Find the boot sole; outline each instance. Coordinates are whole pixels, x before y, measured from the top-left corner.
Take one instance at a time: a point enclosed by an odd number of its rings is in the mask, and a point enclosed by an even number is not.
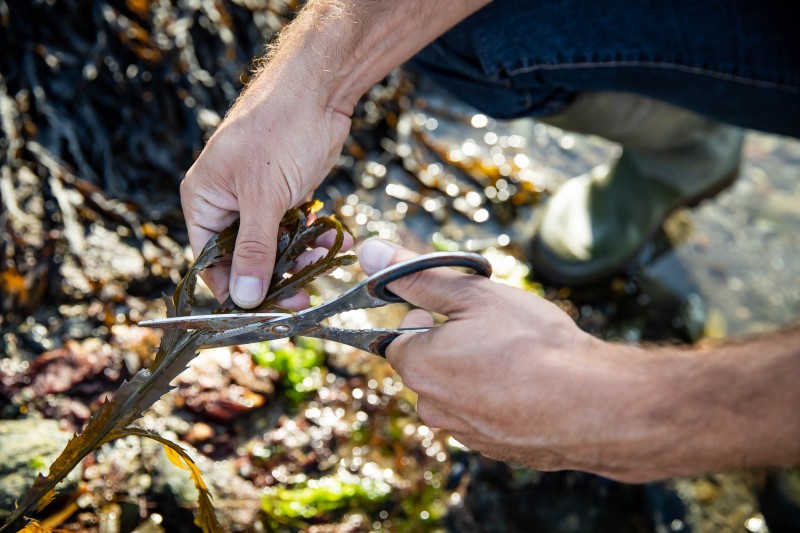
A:
[[[666,210],[664,214],[640,245],[635,248],[621,261],[615,266],[605,268],[590,275],[579,275],[565,274],[563,269],[553,268],[548,264],[555,264],[562,262],[543,247],[539,240],[538,235],[531,240],[526,254],[531,265],[535,278],[546,283],[576,287],[584,287],[598,284],[609,281],[630,267],[642,250],[657,234],[665,222],[674,212],[683,207],[693,208],[704,201],[715,196],[732,185],[736,180],[739,174],[739,165],[737,167],[710,187],[699,192],[685,201],[680,202]]]

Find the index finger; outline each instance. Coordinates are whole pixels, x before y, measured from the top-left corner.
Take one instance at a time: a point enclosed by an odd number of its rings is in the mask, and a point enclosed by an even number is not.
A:
[[[387,288],[410,303],[434,312],[450,315],[465,310],[476,302],[479,297],[485,293],[489,280],[483,277],[463,273],[447,268],[436,268],[411,274],[391,282]],[[373,274],[387,267],[418,256],[419,254],[378,238],[372,238],[363,243],[358,253],[362,269],[369,274]]]

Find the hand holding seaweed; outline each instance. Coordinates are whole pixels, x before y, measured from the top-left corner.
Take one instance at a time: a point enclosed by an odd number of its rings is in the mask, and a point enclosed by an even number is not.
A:
[[[173,387],[169,383],[180,374],[214,332],[174,328],[166,330],[151,368],[141,370],[129,381],[122,384],[111,400],[105,402],[80,434],[75,435],[50,467],[48,476],[40,475],[0,530],[4,531],[33,507],[40,511],[55,497],[55,487],[88,455],[109,441],[131,435],[151,438],[163,443],[171,459],[178,464],[185,463],[198,490],[198,509],[195,523],[206,533],[223,531],[213,512],[209,491],[188,454],[176,444],[162,437],[131,425],[148,408]],[[337,256],[343,245],[345,229],[335,218],[324,216],[312,220],[312,214],[322,206],[321,202],[310,202],[287,212],[280,223],[284,231],[280,234],[273,277],[269,292],[258,310],[265,311],[279,309],[277,303],[303,287],[328,270],[355,262],[355,255]],[[237,220],[209,241],[177,287],[172,297],[165,296],[168,317],[191,315],[197,276],[202,270],[218,263],[233,251],[239,224]],[[330,229],[335,232],[334,242],[325,256],[289,275],[298,264],[298,258],[319,237]],[[249,311],[237,308],[230,299],[214,311],[229,313]]]

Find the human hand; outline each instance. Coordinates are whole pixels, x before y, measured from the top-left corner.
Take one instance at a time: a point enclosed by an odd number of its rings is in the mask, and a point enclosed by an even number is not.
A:
[[[203,277],[219,301],[224,301],[229,294],[238,306],[248,308],[257,306],[265,297],[275,258],[279,222],[286,210],[302,202],[322,180],[334,164],[350,128],[350,116],[328,106],[323,94],[305,86],[299,86],[280,64],[264,69],[234,106],[181,183],[181,198],[192,250],[196,256],[209,238],[240,216],[241,222],[232,261],[204,271]],[[333,244],[333,234],[326,234],[316,241],[317,248],[299,260],[301,266],[319,258]],[[295,310],[308,306],[308,294],[301,292],[280,303],[285,307]],[[352,246],[352,238],[347,234],[343,250]]]
[[[385,75],[445,31],[486,4],[489,0],[446,0],[435,2],[416,0],[400,3],[391,1],[346,3],[310,0],[272,46],[268,60],[229,113],[183,181],[180,192],[193,252],[197,254],[210,237],[240,215],[241,225],[230,267],[219,266],[204,271],[203,276],[220,302],[229,294],[238,306],[252,309],[264,299],[274,260],[278,222],[287,209],[297,204],[318,185],[333,165],[347,135],[352,111],[360,96]],[[307,295],[302,302],[281,302],[285,307],[300,308],[307,303]]]
[[[577,469],[629,481],[656,479],[670,474],[653,466],[653,446],[671,446],[675,436],[653,439],[651,402],[645,400],[655,395],[650,371],[641,367],[652,361],[635,348],[608,344],[580,330],[572,320],[555,305],[528,292],[449,269],[435,269],[404,278],[389,284],[390,289],[410,302],[450,318],[443,325],[424,333],[402,335],[387,347],[387,359],[418,397],[417,412],[424,423],[446,430],[466,446],[494,458],[517,463],[542,470]],[[369,239],[359,249],[360,266],[369,274],[417,254],[378,239]],[[429,327],[434,322],[426,311],[414,310],[404,320],[400,327]]]

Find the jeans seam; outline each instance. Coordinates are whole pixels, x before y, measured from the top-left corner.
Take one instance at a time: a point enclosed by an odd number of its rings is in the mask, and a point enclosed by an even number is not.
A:
[[[599,62],[584,62],[549,64],[538,64],[506,71],[509,76],[543,70],[604,68],[615,67],[641,67],[658,68],[668,70],[675,70],[695,74],[746,85],[750,85],[762,88],[782,90],[792,93],[800,94],[800,87],[745,77],[697,67],[673,63],[646,61],[601,61]]]

